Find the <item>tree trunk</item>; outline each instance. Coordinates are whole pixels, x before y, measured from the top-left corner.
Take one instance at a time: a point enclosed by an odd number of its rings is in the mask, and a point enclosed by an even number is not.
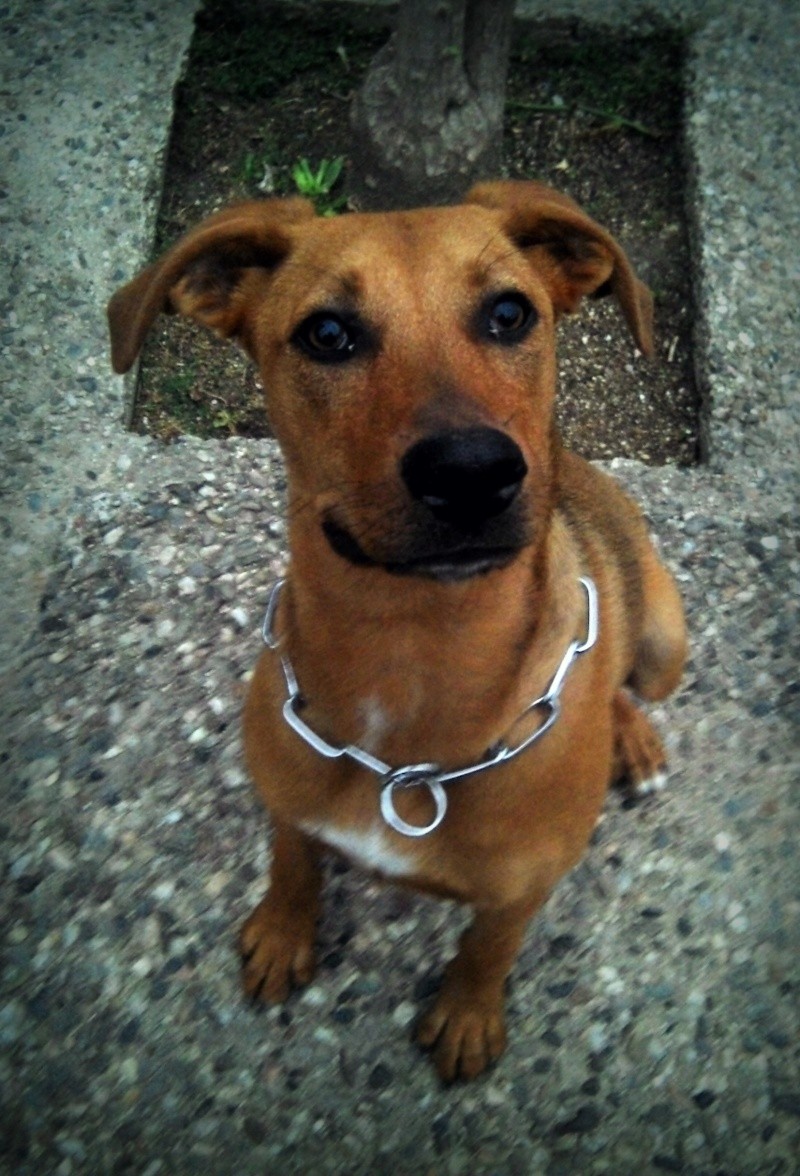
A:
[[[475,180],[496,174],[501,156],[503,115],[514,0],[401,0],[395,33],[373,61],[362,88],[356,96],[351,117],[354,137],[351,188],[357,203],[364,208],[395,208],[457,200]]]

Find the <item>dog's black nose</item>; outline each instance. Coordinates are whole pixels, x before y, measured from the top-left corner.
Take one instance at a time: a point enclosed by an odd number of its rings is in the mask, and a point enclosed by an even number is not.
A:
[[[517,494],[528,470],[521,450],[507,434],[489,427],[473,427],[430,435],[413,445],[405,454],[401,463],[401,475],[411,495],[427,507],[436,518],[446,523],[471,528],[507,510]]]

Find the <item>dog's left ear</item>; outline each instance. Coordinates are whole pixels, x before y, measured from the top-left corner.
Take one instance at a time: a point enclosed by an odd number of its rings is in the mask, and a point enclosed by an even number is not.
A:
[[[544,185],[530,181],[494,181],[475,185],[466,196],[467,201],[507,213],[504,231],[530,258],[547,285],[556,314],[575,312],[584,296],[614,293],[635,341],[644,355],[653,356],[653,304],[651,292],[636,276],[626,254],[610,234],[594,221],[570,198]]]

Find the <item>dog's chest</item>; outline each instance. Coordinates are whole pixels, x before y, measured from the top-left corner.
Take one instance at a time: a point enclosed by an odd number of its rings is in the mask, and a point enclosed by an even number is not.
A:
[[[344,829],[331,824],[313,824],[309,822],[303,825],[304,831],[332,848],[337,850],[366,870],[377,872],[387,877],[400,877],[415,873],[415,863],[412,855],[397,848],[391,841],[383,825],[377,823],[366,829]]]

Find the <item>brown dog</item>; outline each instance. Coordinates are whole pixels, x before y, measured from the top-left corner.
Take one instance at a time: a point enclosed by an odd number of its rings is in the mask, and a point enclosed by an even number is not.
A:
[[[661,742],[623,688],[660,700],[676,687],[685,658],[685,627],[677,589],[655,555],[637,510],[606,475],[562,449],[553,426],[556,321],[590,293],[613,292],[640,350],[651,352],[651,300],[618,244],[566,197],[533,182],[480,184],[461,206],[319,219],[304,200],[250,202],[212,216],[112,298],[109,309],[115,369],[128,370],[158,312],[176,310],[239,342],[259,365],[288,472],[290,567],[281,595],[273,596],[265,632],[268,644],[253,678],[245,713],[246,762],[275,824],[271,888],[241,930],[245,989],[249,995],[276,1002],[313,976],[322,847],[331,846],[384,877],[473,905],[475,917],[417,1034],[444,1079],[477,1075],[505,1046],[503,989],[528,920],[585,850],[611,780],[622,777],[644,791],[664,769]]]

